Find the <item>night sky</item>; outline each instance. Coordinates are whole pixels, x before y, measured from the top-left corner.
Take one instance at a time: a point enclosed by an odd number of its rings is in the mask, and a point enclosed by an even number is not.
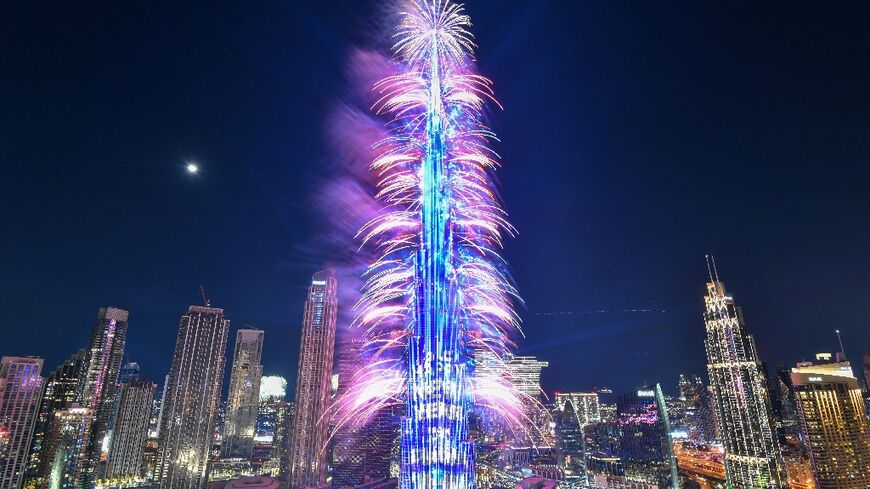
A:
[[[705,374],[702,313],[707,253],[716,255],[720,275],[742,307],[764,361],[790,363],[836,347],[834,329],[842,329],[849,356],[857,360],[870,341],[870,2],[629,2],[469,0],[481,71],[492,79],[505,110],[492,113],[504,162],[500,190],[520,236],[509,242],[505,253],[526,303],[520,351],[551,362],[543,377],[546,390],[588,389],[606,385],[623,392],[648,381],[674,390],[679,372]],[[57,2],[10,2],[0,9],[0,325],[0,354],[43,356],[49,370],[86,343],[98,307],[112,305],[131,310],[127,350],[149,378],[160,379],[168,371],[180,313],[199,301],[199,284],[237,328],[248,324],[265,330],[264,372],[295,377],[303,299],[312,272],[336,260],[316,239],[328,233],[330,202],[317,198],[335,163],[326,126],[329,114],[349,96],[348,59],[353,49],[384,49],[383,3],[362,1],[268,2]],[[183,170],[187,160],[199,163],[202,173],[191,177]]]

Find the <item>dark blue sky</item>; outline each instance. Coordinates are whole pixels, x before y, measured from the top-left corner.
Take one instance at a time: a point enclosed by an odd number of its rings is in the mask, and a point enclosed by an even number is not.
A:
[[[863,2],[625,2],[469,0],[481,70],[493,79],[505,110],[493,116],[505,165],[500,174],[503,197],[520,234],[505,251],[527,305],[521,350],[551,361],[543,379],[548,389],[586,389],[603,384],[625,391],[647,380],[673,386],[679,372],[704,372],[702,298],[706,276],[704,253],[715,252],[722,277],[742,306],[764,360],[792,362],[835,346],[834,329],[841,329],[853,358],[870,346],[870,169],[870,4]],[[331,204],[313,199],[332,165],[325,129],[328,114],[347,93],[347,53],[355,47],[376,48],[379,2],[341,1],[178,4],[174,2],[37,3],[7,3],[0,18],[0,230],[0,354],[45,356],[48,370],[85,343],[98,307],[111,304],[131,310],[127,352],[154,379],[168,370],[179,315],[197,299],[200,282],[237,327],[249,324],[266,330],[265,372],[294,376],[306,281],[319,266],[334,259],[310,244],[324,229],[318,213]],[[667,312],[587,314],[553,317],[536,312],[649,309]],[[196,160],[204,170],[196,179],[183,173],[184,161]]]

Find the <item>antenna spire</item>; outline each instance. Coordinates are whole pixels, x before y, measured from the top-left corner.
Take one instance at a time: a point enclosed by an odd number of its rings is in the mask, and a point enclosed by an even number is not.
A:
[[[842,340],[841,333],[839,329],[838,328],[835,332],[837,336],[840,348],[840,352],[845,359],[845,351],[844,346]]]
[[[723,289],[720,283],[718,272],[714,256],[710,254],[705,255],[705,256],[710,282],[714,285],[715,289],[721,293],[724,293]]]

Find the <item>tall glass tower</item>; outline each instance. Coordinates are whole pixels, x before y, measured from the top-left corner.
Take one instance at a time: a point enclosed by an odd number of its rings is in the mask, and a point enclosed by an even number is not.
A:
[[[252,456],[254,435],[259,402],[260,381],[262,376],[261,360],[263,345],[264,331],[256,329],[241,329],[237,332],[227,404],[227,408],[224,424],[223,441],[221,449],[223,457],[239,457],[248,459]]]
[[[337,315],[337,283],[335,273],[331,268],[313,274],[304,310],[295,397],[295,412],[291,433],[291,446],[289,455],[290,469],[290,488],[300,488],[323,484],[326,479],[325,469],[326,461],[327,420],[324,416],[329,406],[331,394],[331,382]]]
[[[34,489],[47,485],[53,464],[55,452],[48,445],[50,432],[55,422],[56,413],[71,406],[76,403],[86,357],[86,349],[81,349],[69,358],[48,375],[34,430],[25,482],[25,489]]]
[[[213,440],[216,415],[218,411],[224,372],[225,354],[229,324],[229,320],[225,319],[223,309],[206,306],[190,306],[188,311],[181,317],[174,354],[162,405],[159,438],[159,449],[156,475],[161,489],[204,489],[207,484],[207,467]]]
[[[817,487],[827,489],[862,489],[870,487],[870,423],[867,418],[860,389],[848,362],[806,366],[792,368],[791,378],[805,441],[810,453]]]
[[[107,448],[108,439],[115,408],[115,402],[119,387],[119,374],[123,357],[128,324],[128,311],[113,307],[100,308],[92,332],[89,344],[80,397],[80,406],[92,410],[93,419],[90,434],[90,442],[85,452],[80,479],[82,487],[89,488],[94,487],[95,479],[102,477],[101,459]]]
[[[156,385],[150,381],[132,380],[122,384],[121,390],[119,395],[118,410],[115,420],[107,464],[107,478],[140,478],[142,474],[144,449],[148,434],[148,428],[156,389]]]
[[[721,428],[725,451],[725,468],[729,486],[738,489],[755,488],[759,489],[782,488],[785,480],[780,450],[770,418],[771,409],[769,395],[766,389],[762,367],[758,357],[753,338],[745,328],[742,313],[719,279],[714,263],[711,258],[708,262],[710,277],[705,298],[706,349],[708,361],[708,372],[717,410],[717,417]]]
[[[0,489],[12,489],[20,487],[26,464],[29,447],[38,413],[44,378],[40,376],[44,359],[31,357],[3,357],[0,361]]]

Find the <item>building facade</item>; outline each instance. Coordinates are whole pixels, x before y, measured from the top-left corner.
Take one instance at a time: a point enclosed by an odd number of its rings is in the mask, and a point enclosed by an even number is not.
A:
[[[725,450],[725,467],[729,485],[736,489],[759,488],[782,488],[785,479],[779,445],[772,425],[770,401],[761,364],[758,358],[753,338],[746,330],[741,312],[712,267],[705,300],[706,350],[708,362],[708,372]]]
[[[252,454],[259,401],[259,393],[262,370],[261,360],[264,337],[264,331],[255,329],[240,329],[237,333],[234,352],[231,377],[229,386],[221,451],[224,458],[251,458]]]
[[[567,404],[571,403],[573,412],[576,417],[581,428],[591,423],[596,423],[601,421],[599,397],[597,392],[573,392],[569,393],[555,393],[555,402],[558,410],[564,411]]]
[[[82,485],[85,489],[94,487],[95,480],[103,475],[104,467],[100,464],[106,449],[119,386],[119,375],[123,357],[128,325],[128,311],[113,307],[100,308],[92,331],[86,355],[86,361],[79,399],[79,405],[92,411],[93,425],[90,430],[90,442],[85,452],[81,474]]]
[[[159,432],[158,459],[155,474],[161,489],[202,489],[206,487],[209,456],[212,446],[223,378],[229,320],[225,319],[223,309],[206,306],[192,306],[181,316],[173,359],[162,405],[162,415]]]
[[[400,408],[390,407],[381,409],[373,415],[365,426],[344,426],[332,434],[332,487],[354,487],[390,478],[390,468],[394,458],[393,449],[398,443],[399,432]],[[362,340],[352,339],[344,342],[338,350],[338,387],[337,396],[342,396],[351,385],[353,377],[364,366],[365,360]]]
[[[324,447],[327,440],[327,423],[324,417],[330,401],[332,369],[337,317],[337,281],[333,270],[327,269],[314,274],[309,289],[304,311],[295,395],[295,409],[291,433],[291,442],[289,454],[290,487],[296,489],[323,484],[326,479],[326,451]]]
[[[50,474],[54,453],[46,448],[49,433],[57,411],[71,407],[77,400],[86,357],[86,349],[81,349],[53,371],[47,377],[31,444],[25,483],[25,489],[32,489],[42,487]]]
[[[0,358],[0,489],[16,489],[20,487],[26,468],[30,444],[38,414],[44,379],[40,376],[43,363],[42,358],[9,356]]]
[[[848,362],[792,368],[791,378],[804,439],[809,450],[818,489],[865,489],[870,487],[870,423],[865,415],[861,390]]]
[[[150,381],[132,380],[122,384],[119,397],[118,410],[115,420],[108,458],[106,474],[106,478],[140,478],[143,473],[143,454],[148,435],[148,430],[156,388],[155,384]]]
[[[44,449],[46,453],[45,461],[48,465],[45,478],[38,487],[52,489],[79,489],[86,481],[82,461],[86,454],[91,440],[90,431],[93,425],[93,413],[92,409],[81,407],[76,403],[67,408],[56,411],[47,436]]]
[[[535,399],[540,399],[542,393],[540,379],[542,369],[548,367],[549,363],[541,360],[533,356],[515,356],[511,355],[506,360],[506,367],[511,380],[517,389],[524,394]]]

